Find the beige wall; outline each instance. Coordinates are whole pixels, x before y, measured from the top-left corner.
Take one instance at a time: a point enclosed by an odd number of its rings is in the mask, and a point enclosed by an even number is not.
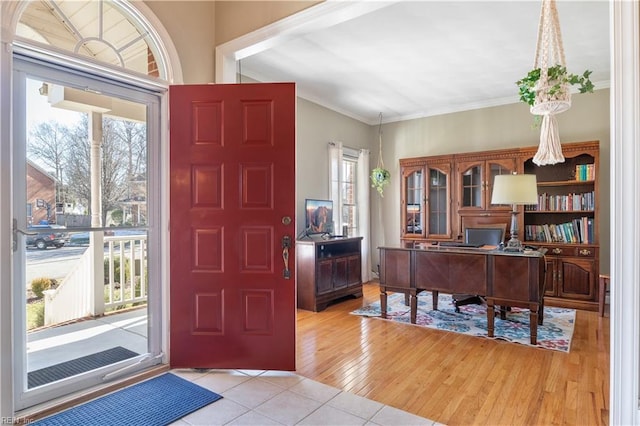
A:
[[[215,81],[214,67],[215,47],[215,1],[170,1],[146,0],[145,3],[159,19],[169,35],[176,49],[181,65],[183,81],[175,83],[198,84],[210,83]]]
[[[296,157],[297,165],[296,175],[297,209],[296,213],[298,218],[297,229],[299,234],[304,228],[304,199],[309,198],[327,199],[330,195],[329,190],[328,142],[342,142],[345,147],[357,149],[370,149],[372,141],[371,134],[371,126],[337,113],[311,102],[299,98],[297,108],[297,134]],[[377,158],[377,154],[371,152],[371,159]]]
[[[299,1],[239,1],[216,1],[216,14],[219,18],[216,21],[215,36],[217,45],[224,43],[256,30],[264,26],[301,11],[322,1],[303,0]]]

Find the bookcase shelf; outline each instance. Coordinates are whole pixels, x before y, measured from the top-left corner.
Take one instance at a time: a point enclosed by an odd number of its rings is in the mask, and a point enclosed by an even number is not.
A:
[[[592,214],[596,210],[527,210],[527,214],[531,213],[536,214],[534,213],[547,214],[573,214],[577,213]]]
[[[537,166],[532,161],[534,153],[524,159],[524,173],[537,174],[539,201],[538,206],[526,206],[523,210],[524,240],[526,244],[547,248],[547,270],[545,300],[552,304],[593,310],[598,297],[595,291],[599,268],[598,189],[599,147],[597,142],[563,145],[564,162],[553,165]]]
[[[537,183],[538,187],[553,186],[573,186],[577,185],[584,186],[593,186],[596,182],[593,180],[582,181],[574,180],[567,181],[559,181],[539,182]]]

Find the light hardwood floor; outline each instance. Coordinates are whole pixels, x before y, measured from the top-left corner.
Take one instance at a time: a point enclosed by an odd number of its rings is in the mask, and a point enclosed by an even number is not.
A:
[[[570,353],[540,349],[493,339],[466,336],[454,333],[401,324],[375,318],[366,318],[348,314],[353,310],[380,299],[377,283],[364,284],[364,298],[348,298],[317,313],[298,309],[297,332],[297,374],[376,401],[449,425],[607,425],[609,412],[609,386],[610,338],[608,317],[600,318],[597,312],[578,311]]]

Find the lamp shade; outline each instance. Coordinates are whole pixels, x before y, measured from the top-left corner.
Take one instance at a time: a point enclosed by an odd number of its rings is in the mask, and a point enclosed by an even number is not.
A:
[[[516,204],[521,205],[538,204],[537,184],[536,175],[530,174],[507,174],[503,175],[495,175],[491,204]]]

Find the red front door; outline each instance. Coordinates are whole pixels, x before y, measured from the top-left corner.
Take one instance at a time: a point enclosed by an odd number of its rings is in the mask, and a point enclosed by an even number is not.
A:
[[[295,85],[291,83],[262,84],[172,86],[169,91],[170,115],[170,366],[175,367],[295,370],[295,302],[294,249],[283,249],[283,238],[295,240]],[[288,278],[285,273],[285,264],[289,267]]]

